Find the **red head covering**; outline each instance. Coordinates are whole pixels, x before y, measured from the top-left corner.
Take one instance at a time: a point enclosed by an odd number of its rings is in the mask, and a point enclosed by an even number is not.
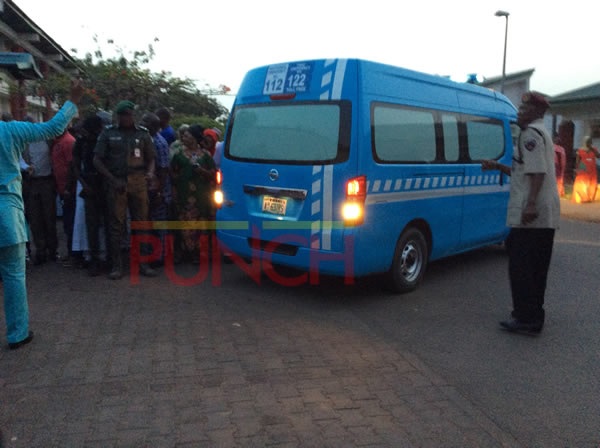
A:
[[[212,156],[213,154],[214,156],[215,148],[216,144],[219,140],[217,133],[214,130],[210,129],[205,129],[203,133],[204,135],[212,138],[213,142],[209,148],[208,149]]]

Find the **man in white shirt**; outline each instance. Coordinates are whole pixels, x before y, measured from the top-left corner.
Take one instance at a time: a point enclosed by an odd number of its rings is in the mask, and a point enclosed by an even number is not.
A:
[[[509,273],[513,302],[513,310],[510,320],[500,322],[502,329],[511,332],[530,334],[539,334],[543,328],[545,317],[544,300],[548,270],[551,258],[555,231],[559,227],[560,213],[560,205],[555,174],[553,141],[543,123],[543,117],[550,103],[538,92],[528,92],[523,95],[517,118],[517,123],[521,129],[511,168],[496,161],[483,161],[482,169],[498,169],[503,173],[511,176],[510,193],[507,218],[507,225],[512,228],[506,243],[509,256]]]

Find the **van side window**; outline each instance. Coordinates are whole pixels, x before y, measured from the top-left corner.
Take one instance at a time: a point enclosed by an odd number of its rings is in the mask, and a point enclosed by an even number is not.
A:
[[[479,119],[475,117],[469,117],[466,121],[468,144],[468,151],[470,159],[473,161],[488,159],[497,159],[501,157],[504,152],[504,129],[501,121],[485,119]]]
[[[378,162],[406,162],[421,163],[434,162],[436,158],[436,143],[435,118],[432,111],[410,109],[385,105],[376,105],[373,109],[372,126],[375,157]]]
[[[455,162],[459,161],[460,154],[459,149],[459,141],[458,120],[456,115],[442,114],[441,118],[444,140],[444,152],[445,160],[449,162]]]

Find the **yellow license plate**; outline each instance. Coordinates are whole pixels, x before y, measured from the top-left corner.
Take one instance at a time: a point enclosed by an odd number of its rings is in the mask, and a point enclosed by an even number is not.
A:
[[[264,196],[263,199],[262,211],[265,212],[274,214],[279,215],[285,215],[287,203],[287,199],[278,198],[270,196]]]

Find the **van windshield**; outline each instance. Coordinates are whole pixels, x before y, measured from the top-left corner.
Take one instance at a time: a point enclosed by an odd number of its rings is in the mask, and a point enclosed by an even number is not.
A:
[[[304,164],[335,163],[348,159],[350,102],[308,102],[279,105],[269,104],[237,106],[234,111],[226,153],[228,158],[257,162],[271,162]]]

